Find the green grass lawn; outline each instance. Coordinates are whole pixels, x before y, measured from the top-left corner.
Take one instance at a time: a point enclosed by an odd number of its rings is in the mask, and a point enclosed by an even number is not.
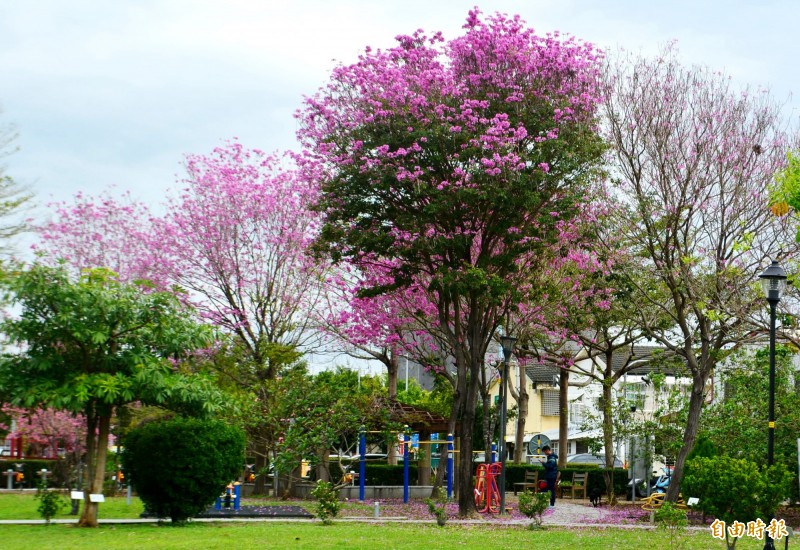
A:
[[[15,519],[42,519],[37,511],[38,502],[34,498],[34,492],[0,494],[0,519],[8,520]],[[138,518],[143,511],[143,506],[139,498],[132,498],[130,506],[126,502],[126,497],[108,497],[105,502],[100,505],[100,518],[127,518]],[[78,517],[69,515],[70,508],[69,500],[64,498],[66,505],[54,519],[75,519]]]
[[[571,530],[553,527],[531,532],[523,527],[479,524],[465,525],[451,524],[441,529],[434,524],[400,523],[371,524],[339,521],[330,526],[307,522],[295,523],[260,522],[193,523],[183,527],[173,527],[168,524],[104,525],[96,529],[85,529],[70,525],[0,525],[0,547],[5,549],[52,548],[66,549],[79,548],[129,549],[133,548],[174,549],[306,548],[391,549],[478,547],[586,549],[725,549],[725,542],[712,539],[710,531],[690,532],[682,536],[683,546],[673,543],[665,532],[636,529],[601,529],[594,526]],[[0,494],[0,519],[39,519],[33,494]],[[138,518],[143,508],[137,497],[128,506],[125,497],[108,498],[101,507],[100,518]],[[340,515],[371,516],[371,506],[357,503],[344,503]],[[746,537],[737,543],[737,549],[749,550],[763,547],[763,541]],[[243,504],[288,504],[279,500],[263,499],[245,499]],[[314,502],[289,502],[313,510]],[[57,519],[75,518],[64,511]]]
[[[329,526],[313,523],[196,523],[181,527],[146,525],[105,526],[95,529],[83,529],[69,525],[31,526],[4,525],[0,528],[3,549],[53,548],[66,549],[95,548],[128,550],[132,548],[175,549],[247,549],[251,548],[310,549],[344,548],[361,549],[499,548],[617,549],[660,550],[672,548],[703,549],[725,548],[724,542],[712,539],[708,532],[685,534],[683,546],[672,544],[665,533],[658,531],[589,528],[573,530],[554,528],[532,531],[519,527],[504,527],[477,525],[449,525],[441,529],[433,524],[372,524],[339,522]],[[763,541],[745,537],[737,545],[737,549],[749,550],[763,547]]]

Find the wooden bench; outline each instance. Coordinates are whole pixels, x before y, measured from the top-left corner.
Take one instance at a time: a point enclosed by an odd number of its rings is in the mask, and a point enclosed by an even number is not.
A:
[[[642,500],[642,509],[646,511],[654,511],[661,507],[665,500],[665,493],[654,493]],[[679,509],[688,509],[681,495],[679,495],[676,505]]]
[[[587,498],[588,473],[579,473],[577,472],[573,474],[573,478],[570,487],[570,498],[575,499],[577,495],[584,499]]]
[[[525,471],[525,478],[523,482],[518,482],[513,484],[514,488],[513,489],[514,495],[517,495],[519,489],[523,491],[523,492],[529,488],[532,488],[534,493],[538,491],[538,471]]]

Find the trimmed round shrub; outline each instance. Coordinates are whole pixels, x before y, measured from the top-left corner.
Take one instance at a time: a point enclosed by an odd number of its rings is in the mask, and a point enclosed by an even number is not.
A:
[[[155,422],[131,430],[123,440],[122,464],[125,474],[150,513],[159,517],[170,517],[173,522],[180,523],[206,510],[220,494],[224,486],[239,476],[244,462],[245,437],[242,430],[219,421],[184,418]]]

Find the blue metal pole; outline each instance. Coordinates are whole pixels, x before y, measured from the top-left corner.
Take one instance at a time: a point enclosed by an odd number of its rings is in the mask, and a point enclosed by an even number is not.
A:
[[[492,464],[495,462],[495,458],[497,446],[494,442],[491,445],[491,450],[489,459],[489,463]]]
[[[364,426],[361,426],[360,431],[360,439],[359,443],[360,461],[359,491],[359,499],[362,503],[365,499],[365,477],[366,445],[366,431]]]
[[[241,485],[235,483],[234,488],[234,496],[235,494],[234,503],[234,510],[239,510],[240,508],[241,490]]]
[[[453,442],[453,434],[448,434],[447,438],[448,444],[447,469],[447,496],[448,500],[452,500],[453,486],[453,454],[454,449]]]
[[[408,503],[409,497],[409,445],[410,437],[408,433],[408,426],[404,426],[404,447],[403,451],[404,461],[404,489],[403,498],[404,503]]]

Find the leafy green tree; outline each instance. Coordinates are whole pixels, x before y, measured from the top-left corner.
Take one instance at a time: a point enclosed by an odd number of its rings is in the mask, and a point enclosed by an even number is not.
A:
[[[244,460],[245,436],[241,429],[218,420],[206,420],[186,418],[176,418],[171,420],[155,422],[132,429],[125,436],[122,463],[125,472],[149,511],[159,517],[170,517],[174,523],[180,523],[207,509],[214,501],[224,486],[239,476]]]
[[[722,392],[701,418],[701,430],[720,454],[738,458],[754,458],[765,463],[767,454],[767,439],[769,350],[762,349],[752,353],[743,352],[738,354],[722,368],[718,369],[719,382],[717,386],[722,388]],[[776,350],[776,420],[774,458],[776,463],[782,464],[796,476],[798,470],[796,441],[800,426],[800,398],[793,384],[793,349],[779,345]]]
[[[330,453],[345,449],[355,449],[360,426],[365,425],[369,431],[385,430],[385,440],[389,440],[391,434],[401,427],[390,424],[376,397],[384,395],[385,391],[377,377],[363,376],[359,378],[357,373],[341,368],[309,376],[303,364],[286,370],[273,388],[272,396],[275,407],[269,413],[279,426],[282,439],[276,461],[276,469],[286,475],[298,466],[302,460],[308,460],[317,470],[317,477],[323,481],[329,481],[328,458]]]
[[[190,376],[180,373],[178,361],[192,351],[209,344],[211,335],[208,329],[195,323],[190,312],[173,293],[150,292],[146,284],[124,284],[117,281],[111,272],[101,269],[87,270],[75,281],[64,268],[35,265],[30,268],[4,274],[0,282],[6,298],[19,309],[20,314],[4,321],[0,327],[17,352],[5,354],[0,361],[0,386],[3,400],[13,405],[26,408],[45,407],[84,414],[87,435],[86,452],[87,460],[86,483],[89,493],[102,493],[111,421],[116,410],[128,403],[138,402],[173,408],[191,415],[203,415],[220,407],[219,394],[210,382],[202,376]],[[80,521],[81,526],[97,526],[98,504],[87,500]]]
[[[245,344],[235,334],[219,339],[216,348],[198,368],[211,371],[218,386],[224,392],[226,403],[233,405],[226,408],[225,414],[230,421],[245,428],[247,436],[247,457],[255,457],[255,472],[267,472],[270,457],[276,455],[278,438],[282,431],[280,419],[275,413],[283,408],[277,400],[282,382],[279,378],[264,376],[264,365],[254,358]],[[262,346],[262,357],[267,357],[271,365],[279,372],[287,370],[299,360],[302,354],[292,346],[273,343]],[[255,480],[253,494],[264,494],[266,475],[258,475]]]
[[[700,501],[693,507],[729,525],[735,521],[744,523],[758,519],[764,521],[772,518],[776,508],[789,494],[792,477],[782,464],[776,464],[768,468],[761,468],[754,461],[723,456],[715,457],[699,457],[687,462],[683,483],[683,494],[688,497],[697,497]],[[734,548],[738,538],[731,538],[726,528],[726,542],[730,550]]]

